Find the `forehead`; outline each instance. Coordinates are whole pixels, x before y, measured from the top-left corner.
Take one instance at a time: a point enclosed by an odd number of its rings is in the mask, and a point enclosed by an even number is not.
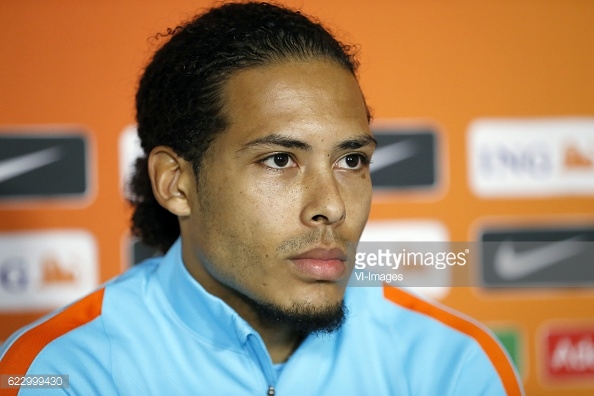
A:
[[[282,133],[298,137],[305,137],[313,134],[321,137],[341,131],[345,133],[368,133],[367,109],[357,81],[351,72],[331,62],[330,61],[290,61],[240,71],[231,76],[223,88],[223,111],[229,123],[229,127],[226,133],[239,140],[248,139],[272,133]]]

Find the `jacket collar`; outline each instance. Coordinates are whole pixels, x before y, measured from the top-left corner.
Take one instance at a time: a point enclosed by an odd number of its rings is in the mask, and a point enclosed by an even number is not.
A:
[[[218,347],[240,351],[244,350],[249,335],[253,335],[264,348],[264,344],[260,336],[249,324],[221,299],[209,293],[190,275],[182,261],[181,241],[179,237],[166,254],[156,270],[156,278],[177,318],[192,332],[209,343]],[[345,295],[345,303],[349,312],[344,326],[354,319],[360,310],[365,307],[368,295],[381,293],[381,287],[373,288],[375,293],[367,293],[364,288],[347,288]],[[336,334],[328,336],[332,339]]]
[[[213,345],[223,348],[242,350],[250,334],[260,337],[254,329],[230,307],[222,300],[208,293],[189,273],[183,263],[181,249],[181,239],[178,239],[165,255],[157,270],[156,277],[169,303],[175,314],[189,330]]]

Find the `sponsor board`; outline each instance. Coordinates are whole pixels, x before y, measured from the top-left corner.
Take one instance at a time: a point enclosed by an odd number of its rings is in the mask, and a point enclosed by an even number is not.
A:
[[[95,240],[88,232],[80,230],[53,230],[49,231],[14,233],[0,233],[0,311],[8,312],[15,311],[34,311],[55,309],[72,302],[93,290],[98,283],[97,249]]]
[[[560,118],[558,119],[482,119],[475,121],[470,125],[467,135],[468,142],[467,149],[469,181],[471,189],[477,196],[485,198],[501,198],[514,197],[540,198],[553,196],[582,195],[589,196],[594,195],[594,118]]]
[[[367,223],[360,240],[360,245],[369,247],[379,242],[398,242],[399,249],[407,249],[407,241],[414,250],[420,242],[431,242],[430,246],[434,248],[436,243],[440,244],[444,250],[448,249],[449,234],[445,225],[440,222],[433,220],[374,220]],[[451,285],[451,267],[445,268],[441,271],[436,271],[431,268],[411,267],[398,270],[407,281],[394,284],[394,286],[409,287],[417,292],[436,299],[444,298],[449,292]],[[426,287],[418,287],[423,284],[430,285]]]
[[[529,228],[485,229],[480,236],[481,246],[481,265],[480,282],[484,287],[585,287],[594,285],[594,267],[591,262],[594,255],[594,227],[584,227],[582,228]]]
[[[572,326],[568,324],[564,327],[557,326],[547,329],[544,333],[542,349],[544,351],[543,372],[545,379],[550,382],[554,382],[558,384],[578,384],[587,381],[594,384],[594,325],[586,326]]]
[[[3,130],[0,134],[0,204],[4,201],[10,201],[19,203],[23,200],[62,198],[83,198],[87,196],[89,191],[89,159],[87,138],[85,133],[76,131],[59,133],[38,133],[16,132]]]
[[[120,183],[124,197],[130,197],[131,192],[129,190],[127,186],[134,173],[136,160],[144,154],[144,153],[141,147],[136,125],[129,125],[121,132],[118,145],[119,153],[119,161]]]
[[[524,378],[525,373],[523,352],[525,348],[523,340],[520,331],[513,327],[495,327],[490,329],[504,347],[521,378]]]
[[[398,127],[372,127],[372,131],[378,144],[370,166],[371,177],[374,190],[383,191],[402,190],[406,191],[419,189],[424,190],[437,188],[440,181],[437,172],[439,162],[438,153],[438,139],[436,131],[430,128]]]
[[[374,189],[385,190],[404,190],[433,188],[437,186],[438,180],[437,168],[438,160],[437,133],[429,128],[396,128],[378,128],[373,130],[378,146],[374,154],[370,168],[371,176]],[[125,185],[132,175],[136,159],[143,155],[135,125],[129,125],[122,131],[119,141],[120,171],[120,178],[122,185]]]

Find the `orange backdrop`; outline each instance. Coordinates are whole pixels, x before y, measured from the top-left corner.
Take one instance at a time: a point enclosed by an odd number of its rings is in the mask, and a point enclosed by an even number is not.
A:
[[[594,115],[594,2],[585,0],[415,1],[300,0],[283,2],[316,16],[344,40],[360,44],[360,81],[376,120],[411,123],[424,122],[437,125],[443,136],[442,169],[446,172],[439,195],[393,194],[373,204],[371,219],[435,219],[445,224],[452,240],[474,239],[473,226],[483,221],[528,224],[576,224],[594,226],[594,200],[592,195],[546,198],[481,199],[472,192],[468,182],[467,133],[470,122],[478,118],[522,118]],[[40,130],[79,127],[88,132],[91,158],[90,193],[86,199],[71,206],[54,201],[41,205],[0,204],[0,233],[50,229],[86,229],[97,241],[100,282],[119,274],[126,266],[123,242],[131,212],[121,198],[118,143],[123,128],[134,123],[134,93],[141,70],[158,43],[151,37],[209,5],[209,1],[169,0],[90,1],[54,0],[40,1],[0,2],[0,128],[6,130]],[[594,290],[581,288],[492,291],[460,287],[450,289],[442,301],[495,328],[502,327],[518,330],[523,379],[529,395],[582,395],[594,393],[594,377],[552,381],[542,375],[543,357],[542,333],[548,325],[594,327]],[[46,311],[36,310],[24,312],[0,312],[0,341]]]

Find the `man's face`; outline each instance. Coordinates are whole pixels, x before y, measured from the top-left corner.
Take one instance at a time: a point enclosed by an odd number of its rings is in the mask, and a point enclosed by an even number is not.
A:
[[[375,146],[368,124],[366,109],[358,84],[351,73],[332,63],[319,61],[278,63],[235,73],[224,88],[224,111],[230,126],[217,137],[204,158],[194,196],[190,196],[191,215],[181,222],[185,265],[209,292],[218,296],[240,311],[233,296],[243,295],[254,301],[272,306],[284,312],[294,311],[323,313],[341,304],[347,281],[353,269],[353,243],[359,239],[369,214],[371,198],[371,184],[368,164]]]

